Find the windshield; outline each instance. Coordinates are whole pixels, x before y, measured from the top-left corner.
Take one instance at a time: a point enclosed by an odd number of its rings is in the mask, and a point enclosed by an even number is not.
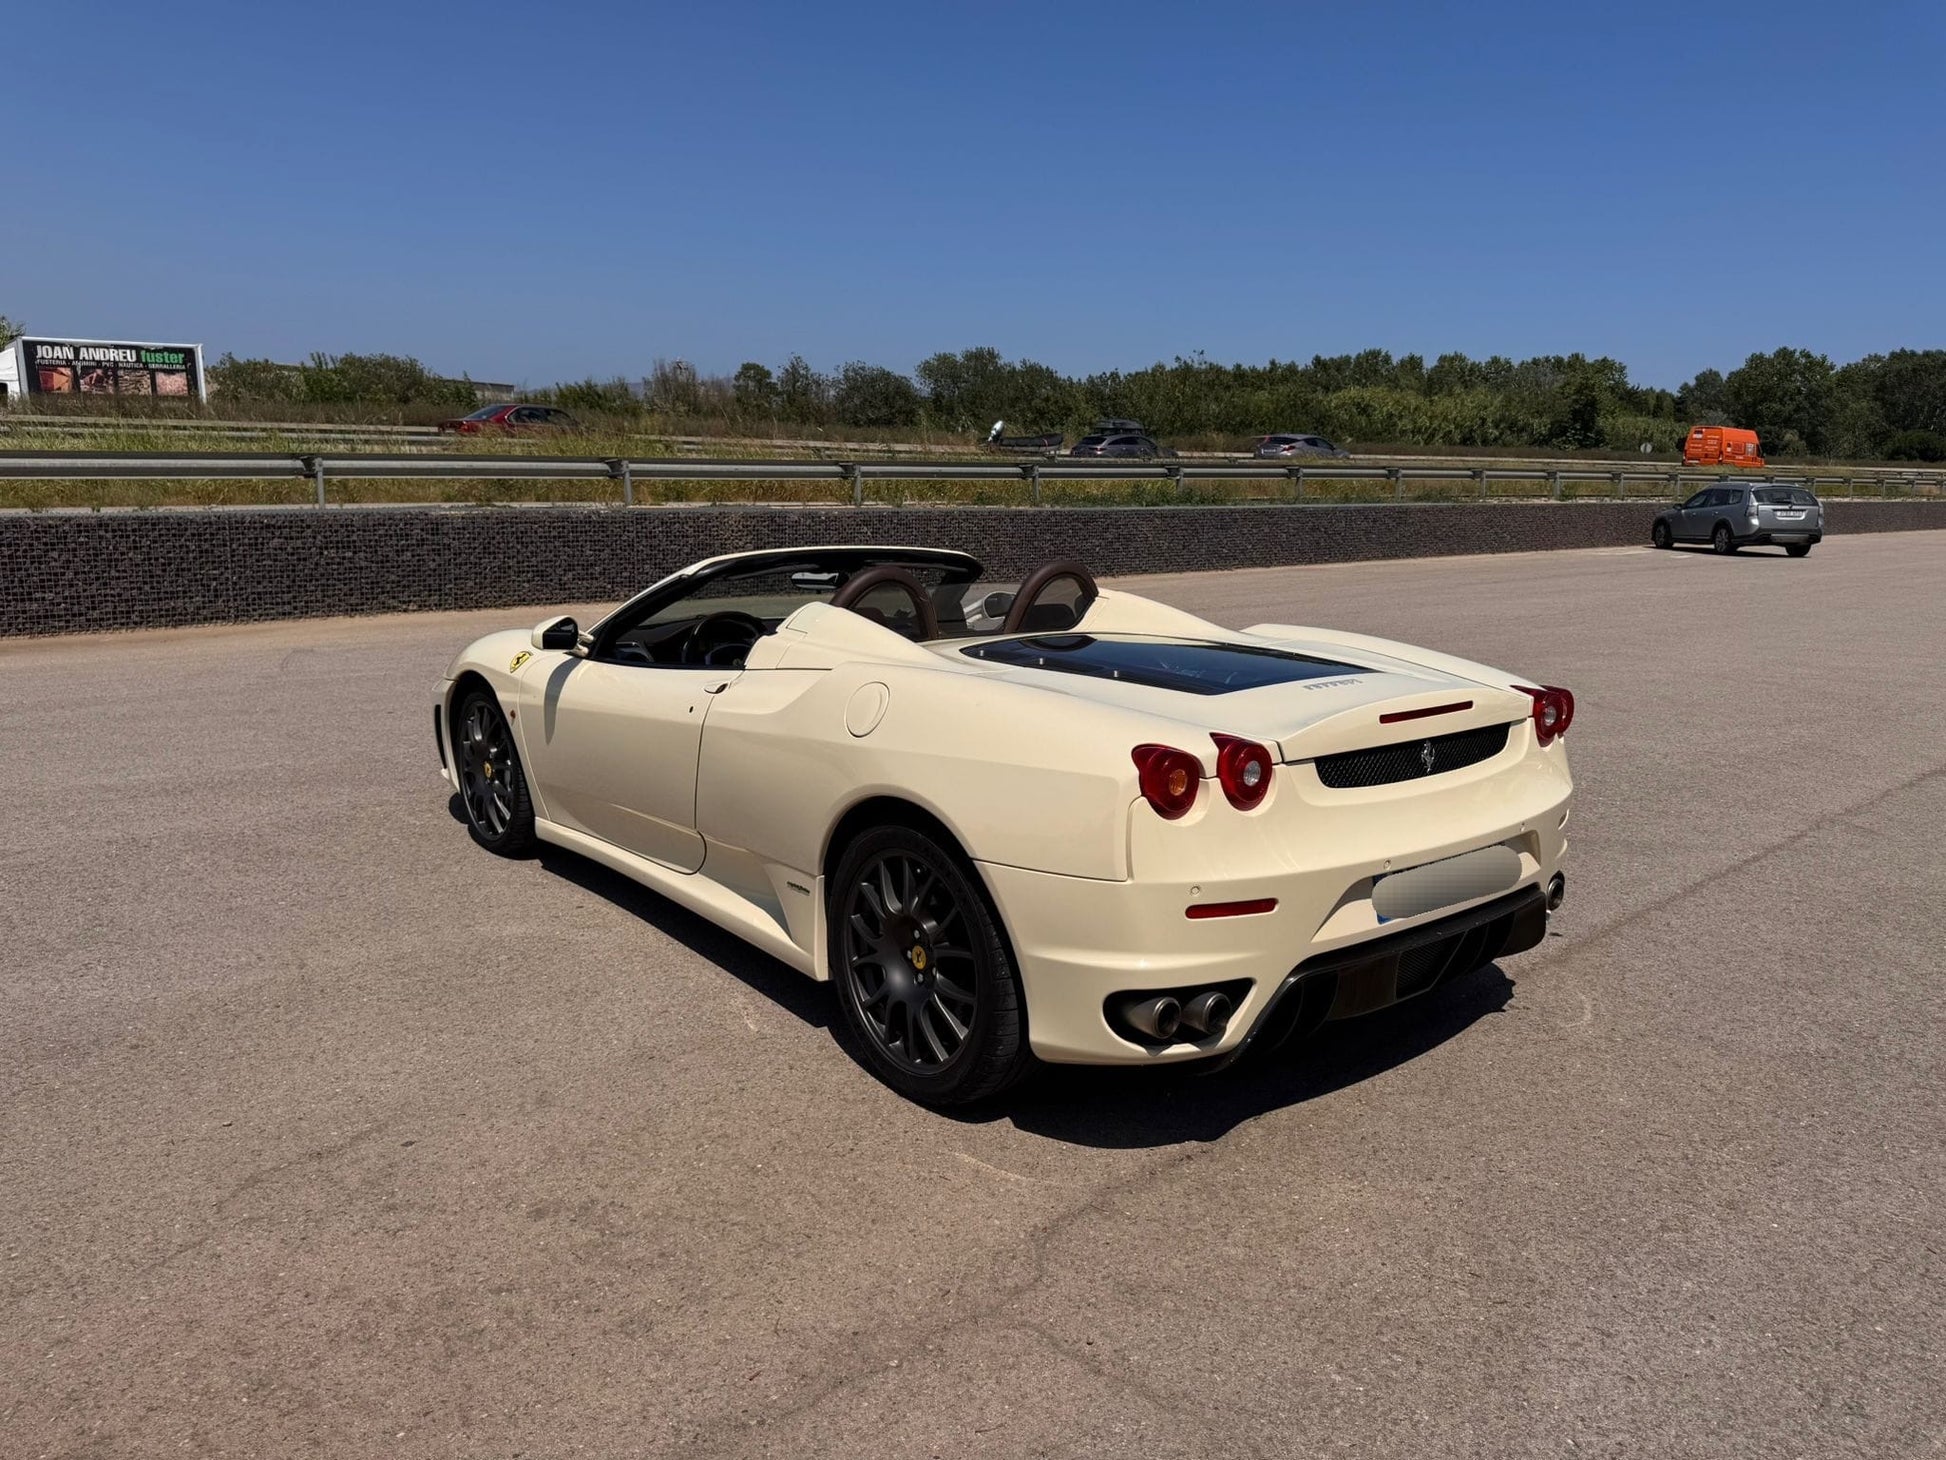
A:
[[[479,421],[494,418],[509,408],[504,405],[491,405],[478,409],[462,419]]]

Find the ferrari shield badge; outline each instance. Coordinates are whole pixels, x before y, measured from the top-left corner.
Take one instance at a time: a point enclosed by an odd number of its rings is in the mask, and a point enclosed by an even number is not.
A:
[[[521,651],[514,656],[509,666],[509,672],[516,672],[532,657],[530,651]]]

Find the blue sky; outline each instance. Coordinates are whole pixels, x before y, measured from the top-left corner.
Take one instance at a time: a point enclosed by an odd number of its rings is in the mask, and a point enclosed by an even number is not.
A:
[[[18,6],[0,28],[0,311],[48,333],[204,340],[212,351],[295,359],[317,349],[410,352],[441,370],[538,385],[569,376],[643,373],[658,355],[719,372],[800,352],[822,368],[861,358],[908,369],[931,351],[985,344],[1073,371],[1136,366],[1198,350],[1225,362],[1353,351],[1613,354],[1641,381],[1666,385],[1787,342],[1848,359],[1879,349],[1946,346],[1946,6],[1931,4],[1041,4],[453,4],[108,4]]]

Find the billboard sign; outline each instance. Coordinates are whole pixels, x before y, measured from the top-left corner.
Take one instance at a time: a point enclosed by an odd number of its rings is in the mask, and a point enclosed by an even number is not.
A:
[[[206,398],[200,346],[127,342],[62,340],[27,337],[19,341],[20,387],[26,396],[91,394],[171,398],[201,401]]]

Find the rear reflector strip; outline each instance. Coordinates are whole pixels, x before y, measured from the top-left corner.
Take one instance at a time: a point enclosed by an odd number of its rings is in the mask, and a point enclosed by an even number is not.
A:
[[[1382,724],[1389,724],[1458,712],[1473,708],[1474,702],[1470,700],[1436,706],[1381,714],[1378,721]]]
[[[1196,920],[1270,913],[1278,905],[1275,898],[1258,899],[1220,903],[1190,905],[1186,910],[1186,917]]]

